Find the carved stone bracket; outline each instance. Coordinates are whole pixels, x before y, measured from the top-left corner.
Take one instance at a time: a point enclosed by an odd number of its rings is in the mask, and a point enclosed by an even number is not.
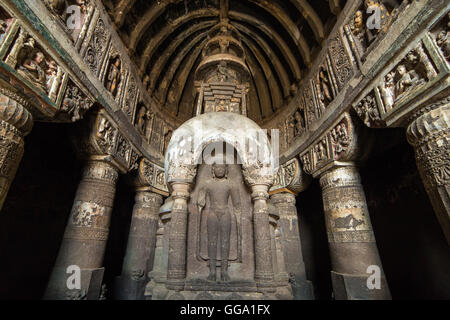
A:
[[[169,191],[165,180],[165,174],[164,169],[151,163],[148,159],[143,158],[139,163],[138,174],[138,178],[139,182],[142,186],[151,187],[153,191],[167,196]]]
[[[358,132],[353,121],[348,113],[344,113],[331,129],[315,141],[311,147],[299,155],[302,162],[305,172],[316,177],[329,168],[336,165],[340,162],[345,161],[354,161],[358,159],[362,153],[358,143]],[[364,149],[368,149],[366,145]]]
[[[270,190],[270,194],[274,194],[282,192],[287,192],[297,194],[302,191],[306,189],[311,181],[310,176],[306,175],[301,167],[298,159],[295,158],[290,160],[281,166],[275,178],[274,184]]]
[[[90,116],[89,120],[81,125],[78,132],[81,137],[77,137],[75,144],[83,158],[89,158],[102,159],[107,162],[111,163],[124,173],[138,168],[138,160],[141,155],[131,144],[104,110],[100,110],[98,113]]]

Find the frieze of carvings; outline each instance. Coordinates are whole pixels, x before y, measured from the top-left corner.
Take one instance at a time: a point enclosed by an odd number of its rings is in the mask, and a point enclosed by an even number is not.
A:
[[[110,92],[114,99],[117,100],[120,98],[121,88],[125,81],[123,64],[122,59],[119,53],[114,49],[112,49],[110,54],[108,60],[105,73],[104,81],[104,85],[107,91]],[[130,111],[126,110],[131,106],[122,106],[123,110],[128,116]]]
[[[296,112],[287,118],[286,122],[287,134],[286,138],[288,146],[295,138],[296,138],[302,135],[306,130],[305,114],[302,106],[295,111]]]
[[[410,93],[420,88],[437,76],[436,69],[421,41],[419,44],[404,57],[384,78],[379,88],[383,103],[385,112],[388,113],[399,104],[399,101],[410,95]]]
[[[342,89],[353,75],[354,74],[353,67],[351,60],[342,40],[340,34],[337,34],[331,41],[329,45],[329,49],[330,63],[332,67],[334,76],[336,79],[336,83],[338,91],[341,91]],[[331,90],[331,83],[330,88]]]
[[[70,78],[66,87],[65,92],[60,111],[63,113],[61,118],[66,119],[66,118],[70,121],[75,122],[79,120],[83,119],[85,113],[91,108],[94,103],[94,101],[87,96]]]
[[[434,39],[442,54],[447,61],[450,62],[450,13],[449,11],[433,30],[432,33]]]
[[[145,137],[147,131],[148,119],[150,115],[145,105],[141,103],[137,106],[136,111],[135,121],[135,126],[137,130],[141,135]]]
[[[374,92],[372,91],[357,104],[353,108],[366,126],[371,127],[380,127],[382,124],[377,102]]]
[[[322,136],[308,149],[301,153],[300,158],[303,165],[303,170],[307,173],[315,176],[323,169],[335,161],[354,161],[360,150],[357,150],[355,135],[356,134],[355,129],[350,116],[348,113],[344,113],[344,114],[337,123]]]
[[[310,128],[313,123],[318,119],[316,113],[316,103],[314,98],[314,94],[312,85],[310,81],[308,81],[304,90],[304,99],[306,115],[306,119],[308,128]]]
[[[122,109],[129,119],[132,119],[136,107],[138,94],[137,83],[135,79],[132,75],[130,75],[125,94],[125,98],[123,103],[122,104]]]
[[[155,118],[154,118],[151,135],[150,145],[156,150],[160,152],[161,150],[161,144],[164,144],[163,137],[163,131],[164,127],[163,120],[157,117]]]
[[[77,41],[82,29],[89,20],[95,8],[91,0],[43,0],[44,4],[48,8],[50,12],[55,18],[61,28],[67,33],[74,42]],[[79,15],[79,19],[75,18],[75,15]]]
[[[91,38],[84,55],[84,60],[92,72],[97,75],[100,71],[104,55],[106,51],[109,39],[109,35],[107,32],[107,28],[103,20],[100,18],[97,22],[93,31]]]
[[[61,87],[64,72],[61,68],[50,55],[46,53],[43,49],[29,33],[21,27],[19,33],[12,45],[8,55],[4,61],[17,71],[17,73],[30,82],[32,86],[47,94],[50,99],[55,102]]]
[[[328,69],[325,65],[321,65],[318,70],[315,79],[315,85],[317,97],[316,114],[317,119],[321,118],[323,114],[328,106],[332,101],[334,99],[334,95],[332,85],[332,80],[328,71]]]

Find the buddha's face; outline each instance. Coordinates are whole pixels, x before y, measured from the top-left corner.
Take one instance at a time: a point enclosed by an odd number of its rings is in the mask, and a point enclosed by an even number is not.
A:
[[[213,167],[214,173],[216,177],[220,179],[225,177],[226,171],[226,165],[220,164],[214,164]]]

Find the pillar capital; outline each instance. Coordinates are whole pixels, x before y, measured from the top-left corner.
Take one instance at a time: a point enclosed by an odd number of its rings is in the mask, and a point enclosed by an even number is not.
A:
[[[407,140],[414,148],[416,161],[421,177],[434,209],[448,242],[450,243],[450,197],[449,193],[450,173],[450,95],[444,99],[427,107],[422,108],[415,116],[411,117],[411,121],[407,129]]]
[[[142,207],[147,208],[156,208],[159,210],[162,204],[163,200],[163,196],[159,194],[147,189],[138,188],[136,191],[135,199],[136,203],[139,203]],[[158,214],[157,209],[154,213]]]
[[[354,163],[341,163],[338,165],[336,165],[330,168],[326,171],[321,174],[320,179],[320,184],[323,190],[335,187],[340,187],[360,185],[361,183],[360,175],[358,169]]]
[[[28,135],[31,131],[33,126],[33,117],[27,108],[29,108],[29,104],[25,98],[14,92],[6,88],[0,86],[0,120],[1,120],[11,125],[20,132],[21,135],[24,136]]]
[[[276,206],[290,205],[294,205],[295,207],[296,201],[296,195],[292,193],[288,192],[279,192],[281,193],[272,194],[270,197],[272,204],[274,204]]]

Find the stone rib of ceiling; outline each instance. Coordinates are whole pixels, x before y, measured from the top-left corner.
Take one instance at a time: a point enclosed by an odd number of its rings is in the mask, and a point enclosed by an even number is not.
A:
[[[336,16],[344,5],[344,0],[318,1],[314,0],[149,0],[102,0],[139,71],[141,79],[148,84],[148,92],[161,104],[161,108],[185,121],[194,115],[195,94],[193,75],[201,59],[201,50],[207,40],[207,32],[225,16],[241,33],[248,66],[252,76],[249,95],[249,117],[258,122],[270,118],[280,109],[286,106],[295,93],[300,80],[307,71],[336,20]]]

